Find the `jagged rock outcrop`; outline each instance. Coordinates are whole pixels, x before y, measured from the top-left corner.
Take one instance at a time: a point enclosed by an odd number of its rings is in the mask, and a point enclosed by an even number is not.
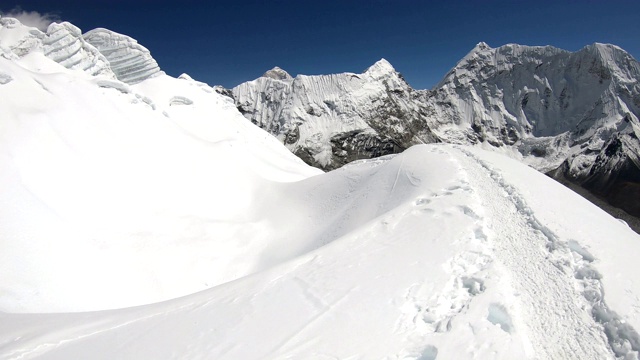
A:
[[[83,36],[85,40],[99,50],[106,58],[109,62],[111,69],[119,80],[128,84],[134,84],[162,73],[155,59],[151,56],[150,51],[143,46],[138,44],[136,40],[128,36],[117,33],[107,29],[99,28],[86,32]]]

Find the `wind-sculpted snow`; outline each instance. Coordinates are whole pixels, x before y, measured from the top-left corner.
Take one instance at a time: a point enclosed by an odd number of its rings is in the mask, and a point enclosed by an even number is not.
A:
[[[16,60],[33,52],[42,52],[52,60],[69,69],[83,71],[92,76],[103,76],[113,78],[117,77],[120,81],[130,84],[138,83],[146,79],[163,73],[147,49],[128,36],[122,35],[106,29],[95,29],[83,35],[80,29],[68,22],[52,23],[45,34],[36,28],[24,26],[17,19],[4,17],[0,21],[0,53],[5,58]]]
[[[80,29],[73,25],[67,22],[61,23],[53,23],[48,27],[46,35],[43,40],[44,52],[46,56],[69,69],[77,69],[82,70],[89,74],[94,76],[99,75],[110,77],[115,77],[106,58],[94,47],[88,44],[83,38]]]
[[[111,68],[118,79],[128,84],[133,84],[138,83],[146,79],[163,73],[155,60],[151,55],[148,49],[137,43],[137,41],[127,36],[106,29],[98,28],[85,33],[83,36],[86,41],[98,49],[106,58],[109,62]]]
[[[106,58],[94,47],[87,43],[83,38],[80,29],[67,22],[61,23],[53,23],[48,27],[46,35],[43,40],[44,49],[44,54],[51,59],[69,69],[79,69],[93,76],[101,75],[109,77],[115,77]]]

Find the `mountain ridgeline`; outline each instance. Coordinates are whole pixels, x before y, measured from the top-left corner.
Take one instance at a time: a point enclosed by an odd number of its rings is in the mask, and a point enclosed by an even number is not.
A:
[[[337,168],[353,160],[400,152],[414,144],[440,142],[459,144],[473,144],[503,152],[559,179],[571,181],[609,200],[634,215],[640,215],[640,162],[639,158],[640,64],[618,46],[595,43],[574,53],[549,46],[540,47],[511,44],[495,48],[479,42],[432,90],[416,90],[383,58],[361,74],[349,73],[314,76],[299,75],[294,78],[280,68],[274,68],[261,77],[226,91],[246,118],[280,139],[289,149],[311,165],[328,170]]]
[[[477,145],[504,153],[560,180],[579,185],[636,216],[640,216],[640,122],[640,64],[618,46],[595,43],[574,53],[549,46],[538,47],[510,44],[495,48],[479,42],[432,90],[416,90],[383,58],[361,74],[347,73],[316,76],[299,75],[294,78],[278,67],[268,71],[261,77],[229,89],[216,86],[215,90],[232,98],[239,111],[249,120],[278,138],[286,147],[309,164],[326,170],[335,169],[352,161],[401,152],[415,144],[440,142]],[[79,28],[67,22],[51,24],[45,32],[22,25],[16,18],[0,17],[0,57],[10,60],[40,53],[64,67],[98,77],[100,85],[127,91],[127,87],[164,74],[148,50],[131,38],[106,29],[96,29],[83,34]],[[12,81],[9,76],[0,77],[0,84]]]

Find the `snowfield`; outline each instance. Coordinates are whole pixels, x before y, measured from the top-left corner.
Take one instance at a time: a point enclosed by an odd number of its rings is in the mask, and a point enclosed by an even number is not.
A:
[[[515,160],[474,147],[441,144],[415,146],[398,155],[358,161],[326,174],[306,165],[270,135],[244,119],[230,99],[185,75],[177,79],[160,72],[129,85],[110,74],[93,76],[80,69],[69,69],[47,57],[37,43],[25,54],[15,55],[16,37],[39,34],[15,27],[11,43],[0,42],[0,351],[0,359],[588,359],[638,358],[640,347],[640,266],[635,258],[640,252],[640,237],[627,226],[549,178]],[[93,55],[91,44],[82,44]]]

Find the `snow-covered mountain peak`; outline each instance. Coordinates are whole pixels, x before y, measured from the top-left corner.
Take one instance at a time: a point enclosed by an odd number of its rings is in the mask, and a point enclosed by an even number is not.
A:
[[[599,43],[595,43],[585,47],[578,52],[585,53],[594,60],[599,62],[599,67],[594,63],[591,64],[590,72],[600,72],[604,78],[614,77],[620,83],[624,83],[632,85],[636,83],[638,78],[640,78],[640,63],[624,50],[616,45]]]
[[[473,48],[472,52],[473,52],[489,50],[492,48],[486,43],[481,41]]]
[[[616,52],[625,52],[626,54],[626,51],[616,45],[607,43],[601,43],[595,42],[595,43],[585,46],[585,49],[588,49],[592,51],[597,51],[604,55]]]
[[[163,73],[148,49],[138,43],[135,39],[104,28],[98,28],[85,33],[83,36],[86,41],[98,49],[106,58],[109,62],[112,69],[118,79],[128,84],[135,84],[149,78]]]
[[[396,73],[396,70],[394,68],[386,59],[382,58],[367,69],[364,73],[375,79],[379,79]]]
[[[277,80],[289,80],[293,79],[291,75],[289,73],[277,66],[275,66],[275,67],[270,70],[269,70],[262,75],[262,77],[265,77]]]

